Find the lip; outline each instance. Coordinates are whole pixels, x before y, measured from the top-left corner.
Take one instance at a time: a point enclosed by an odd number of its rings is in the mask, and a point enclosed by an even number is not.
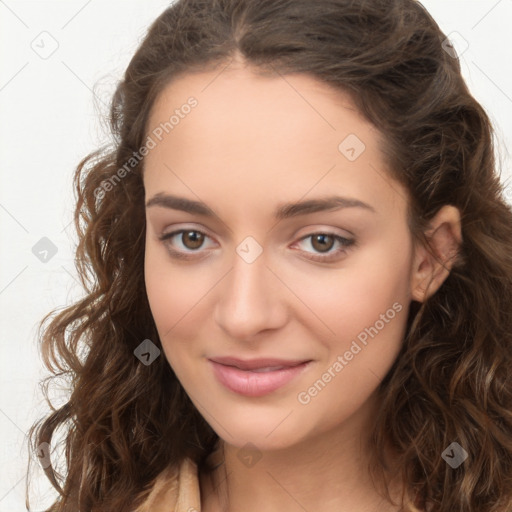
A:
[[[212,366],[213,372],[218,381],[231,391],[246,396],[256,397],[265,395],[274,391],[280,388],[288,383],[307,369],[312,361],[310,360],[297,360],[293,361],[287,360],[266,358],[262,359],[242,360],[230,357],[209,359],[209,362]],[[269,367],[270,370],[260,371]]]
[[[236,367],[242,370],[251,370],[272,367],[293,367],[308,361],[306,360],[287,360],[275,358],[263,358],[244,360],[233,357],[216,357],[209,360],[223,365]]]

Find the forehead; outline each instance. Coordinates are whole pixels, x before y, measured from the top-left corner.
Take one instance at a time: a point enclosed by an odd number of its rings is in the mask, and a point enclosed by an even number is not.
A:
[[[172,130],[176,143],[182,133],[183,139],[200,138],[205,142],[218,134],[220,128],[224,131],[230,130],[230,145],[236,147],[241,145],[252,146],[263,142],[268,145],[282,144],[300,138],[320,144],[323,139],[326,145],[353,130],[358,132],[359,138],[367,140],[370,144],[377,133],[372,125],[359,114],[348,93],[333,88],[308,75],[302,74],[263,76],[251,67],[238,67],[202,72],[197,72],[181,75],[166,86],[158,96],[153,106],[148,124],[149,129],[166,122],[175,110],[180,110],[191,96],[198,102],[189,114],[185,115]],[[193,121],[185,122],[189,116]],[[209,137],[204,139],[205,131]]]
[[[333,192],[333,187],[370,203],[387,199],[394,202],[397,185],[389,186],[380,147],[380,134],[357,110],[349,95],[304,74],[261,76],[249,67],[183,74],[167,85],[156,99],[149,118],[147,134],[151,136],[160,126],[161,138],[145,158],[145,187],[155,194],[176,187],[186,192],[185,184],[198,193],[240,191],[250,192],[256,202],[285,194],[296,199],[315,189],[320,193]]]

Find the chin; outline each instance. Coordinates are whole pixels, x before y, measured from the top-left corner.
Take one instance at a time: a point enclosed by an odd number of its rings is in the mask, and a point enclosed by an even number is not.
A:
[[[261,451],[268,451],[285,449],[301,442],[307,436],[304,421],[299,421],[289,408],[281,407],[277,412],[266,414],[262,411],[255,411],[253,407],[245,414],[239,411],[232,411],[217,415],[220,420],[221,424],[214,421],[207,420],[212,428],[225,443],[243,450],[249,444]]]
[[[234,438],[226,435],[224,431],[224,437],[219,436],[227,444],[240,450],[240,457],[246,452],[254,452],[255,454],[283,450],[291,447],[300,442],[299,438],[296,440],[292,438],[283,436],[275,436],[275,438],[271,435],[267,437],[267,433],[255,432],[251,430],[247,430],[247,432],[237,436]]]

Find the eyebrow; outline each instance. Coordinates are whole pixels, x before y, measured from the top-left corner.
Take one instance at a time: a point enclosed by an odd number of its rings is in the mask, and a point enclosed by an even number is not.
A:
[[[335,196],[330,196],[325,198],[321,198],[281,204],[277,207],[274,213],[274,217],[278,220],[282,220],[303,215],[324,211],[338,210],[345,208],[358,207],[376,213],[376,210],[370,205],[364,202],[354,198]],[[177,196],[162,193],[158,193],[146,202],[146,208],[157,206],[178,210],[208,217],[216,217],[217,215],[204,203]]]

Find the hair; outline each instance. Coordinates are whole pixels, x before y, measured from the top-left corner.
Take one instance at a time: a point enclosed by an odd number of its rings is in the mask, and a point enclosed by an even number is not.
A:
[[[372,460],[367,465],[373,479],[387,483],[396,477],[409,489],[402,497],[406,510],[502,512],[512,509],[512,211],[496,168],[494,134],[488,115],[469,91],[461,75],[459,58],[444,49],[446,36],[422,5],[414,0],[181,0],[172,4],[153,22],[116,88],[108,115],[113,141],[82,159],[74,172],[74,188],[77,198],[74,220],[78,236],[75,264],[85,291],[84,297],[67,307],[49,312],[39,324],[40,351],[50,374],[41,385],[52,412],[33,425],[29,434],[33,449],[45,442],[51,445],[59,429],[63,429],[61,468],[54,461],[43,470],[59,494],[47,512],[125,511],[143,502],[158,475],[169,466],[176,466],[187,456],[207,470],[205,460],[219,438],[190,400],[164,356],[149,365],[141,364],[133,352],[147,338],[162,348],[148,302],[144,281],[145,221],[142,157],[107,193],[97,193],[144,145],[150,110],[160,92],[175,78],[187,73],[218,69],[235,59],[278,78],[289,73],[304,73],[349,95],[363,116],[379,130],[390,179],[403,184],[410,195],[408,218],[411,236],[431,250],[426,232],[429,222],[443,205],[453,205],[461,211],[462,244],[448,276],[438,290],[422,302],[411,301],[401,352],[378,388],[381,399],[371,433]],[[48,397],[48,385],[60,379],[67,381],[70,395],[62,406],[55,408]],[[447,465],[441,454],[454,441],[465,449],[469,457],[455,469]],[[392,472],[382,448],[388,444],[396,452],[396,471]]]

